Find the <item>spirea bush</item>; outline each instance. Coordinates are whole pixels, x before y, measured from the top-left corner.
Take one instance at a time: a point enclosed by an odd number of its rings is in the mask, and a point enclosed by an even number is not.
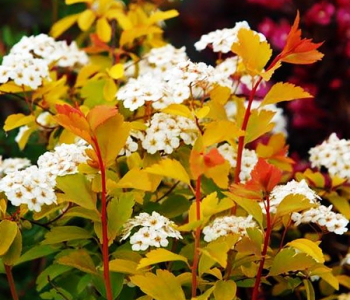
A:
[[[184,47],[177,49],[163,39],[164,21],[178,16],[177,10],[164,11],[152,2],[140,1],[126,5],[120,0],[66,0],[66,5],[85,4],[86,9],[79,13],[65,17],[53,25],[49,36],[44,34],[22,38],[3,59],[0,69],[0,91],[26,103],[29,112],[9,115],[4,125],[4,131],[18,130],[16,141],[20,149],[24,149],[29,139],[35,135],[46,141],[47,148],[34,165],[25,158],[6,158],[0,162],[0,270],[6,275],[13,300],[19,299],[15,284],[22,279],[13,277],[12,270],[29,261],[41,259],[40,274],[34,279],[37,299],[72,300],[118,299],[159,300],[186,300],[281,299],[287,297],[302,299],[350,299],[345,289],[350,287],[349,256],[344,250],[337,258],[330,257],[324,249],[323,236],[346,235],[350,208],[350,142],[332,135],[322,144],[310,149],[311,170],[294,173],[293,161],[288,155],[286,120],[278,103],[313,97],[306,90],[291,83],[273,81],[274,72],[286,64],[313,64],[324,57],[317,49],[322,45],[301,37],[298,13],[282,49],[274,55],[266,36],[251,29],[247,21],[237,22],[233,28],[219,29],[199,37],[194,46],[199,52],[208,48],[219,56],[215,66],[189,60]],[[73,26],[81,31],[76,41],[69,42],[56,39]],[[256,96],[259,91],[270,87],[263,97]]]

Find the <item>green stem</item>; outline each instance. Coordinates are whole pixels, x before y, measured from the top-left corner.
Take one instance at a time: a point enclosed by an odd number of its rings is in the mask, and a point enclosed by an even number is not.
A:
[[[5,271],[7,276],[7,278],[9,285],[12,297],[13,300],[17,300],[19,299],[18,296],[15,285],[14,279],[12,273],[12,267],[8,265],[5,264],[4,267],[5,267]]]
[[[98,158],[100,171],[101,173],[102,186],[101,207],[101,213],[102,235],[102,248],[104,280],[106,289],[107,300],[113,300],[110,278],[109,267],[109,262],[108,235],[107,212],[107,202],[106,179],[106,168],[103,161],[101,151],[97,139],[93,137],[94,147],[95,145],[96,154]]]
[[[200,226],[196,228],[195,236],[194,255],[192,269],[192,298],[196,297],[197,285],[198,285],[197,278],[197,271],[199,258],[200,236],[201,231]],[[197,179],[196,186],[196,190],[195,194],[196,198],[196,217],[198,222],[201,218],[201,213],[200,209],[201,201],[201,196],[200,192],[201,186],[201,174]]]

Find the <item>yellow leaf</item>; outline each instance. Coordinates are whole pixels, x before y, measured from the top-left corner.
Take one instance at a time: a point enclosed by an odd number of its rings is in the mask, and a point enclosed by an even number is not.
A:
[[[17,263],[21,255],[22,249],[22,237],[21,232],[18,227],[17,229],[17,233],[15,238],[5,255],[2,258],[2,262],[6,265],[12,266],[13,265]]]
[[[193,119],[192,113],[191,112],[187,106],[180,104],[172,104],[167,107],[163,109],[162,110],[163,113],[165,113],[173,115],[177,115],[189,118],[189,119]]]
[[[217,196],[217,192],[213,192],[207,196],[202,200],[201,206],[201,210],[204,218],[208,218],[208,219],[215,214],[230,209],[233,205],[233,201],[228,198],[224,198],[219,201],[218,197]]]
[[[137,263],[133,261],[124,259],[114,259],[109,262],[109,267],[111,272],[115,272],[119,273],[135,275],[137,274],[141,274],[142,272],[138,270],[137,269]]]
[[[122,64],[117,64],[113,66],[112,67],[108,72],[109,75],[114,79],[119,79],[123,77],[124,73],[124,65]]]
[[[264,134],[270,131],[274,128],[275,124],[271,122],[271,121],[275,114],[275,112],[263,109],[261,110],[254,109],[251,113],[251,115],[249,119],[246,131],[246,137],[245,142],[246,144],[250,142],[255,140]]]
[[[93,0],[65,0],[66,5],[69,5],[77,3],[92,3]]]
[[[136,269],[141,269],[151,265],[163,262],[172,261],[182,261],[186,263],[189,266],[187,258],[181,255],[176,254],[165,249],[159,248],[160,249],[153,250],[149,252],[146,254],[146,258],[142,258],[139,263],[139,264]]]
[[[212,100],[219,103],[219,104],[224,105],[226,104],[231,94],[231,89],[227,87],[222,87],[224,86],[216,85],[210,92],[210,96],[211,100]]]
[[[0,256],[4,255],[9,249],[15,238],[17,234],[17,224],[14,222],[8,220],[4,220],[0,222]]]
[[[57,263],[59,264],[73,267],[82,271],[89,274],[98,275],[95,265],[92,259],[86,250],[82,249],[81,249],[74,251],[65,256],[61,256],[57,259]]]
[[[109,19],[115,19],[123,30],[127,30],[132,28],[133,26],[132,22],[131,21],[125,13],[121,10],[113,9],[109,9],[106,14],[105,16]]]
[[[260,74],[272,55],[272,51],[269,44],[265,41],[261,42],[258,34],[248,29],[242,28],[238,33],[238,42],[232,45],[231,50],[236,54],[241,57],[244,65],[249,74],[253,76]]]
[[[96,32],[101,41],[106,42],[106,43],[110,41],[111,37],[112,31],[111,27],[106,18],[99,18],[96,25]]]
[[[148,20],[148,24],[152,25],[153,24],[157,23],[164,20],[176,17],[179,15],[178,11],[174,9],[166,11],[157,11],[151,15],[149,19]]]
[[[232,300],[236,298],[236,295],[237,287],[235,282],[231,280],[227,281],[219,280],[221,281],[217,281],[215,285],[214,294],[215,300]]]
[[[196,117],[199,119],[205,118],[208,114],[209,114],[210,110],[209,106],[205,106],[201,108],[195,112]]]
[[[311,241],[307,239],[301,238],[303,239],[297,239],[290,242],[287,245],[307,254],[314,258],[317,262],[322,263],[326,262],[325,261],[321,248],[314,242]]]
[[[60,35],[68,29],[75,24],[78,19],[80,15],[81,14],[75,14],[66,17],[60,20],[53,25],[50,31],[50,35],[55,38],[59,37]]]
[[[119,43],[122,48],[125,44],[132,43],[135,39],[145,35],[158,33],[162,33],[163,31],[159,27],[153,26],[140,26],[124,31],[123,31],[120,38],[120,42]]]
[[[211,145],[225,141],[227,141],[230,143],[234,143],[234,142],[238,137],[243,135],[244,133],[235,123],[227,120],[220,120],[208,124],[205,129],[205,131],[203,137],[203,145],[206,146],[211,146]]]
[[[178,161],[174,160],[168,158],[168,159],[161,160],[160,162],[149,167],[145,169],[145,171],[151,174],[160,175],[166,177],[168,177],[179,180],[189,185],[190,185],[190,178],[188,174],[182,165]]]
[[[110,79],[107,79],[104,85],[103,90],[103,94],[105,99],[110,102],[114,100],[115,100],[117,91],[117,87],[113,79],[109,78]]]
[[[264,106],[265,105],[278,103],[284,101],[289,101],[297,99],[307,98],[311,98],[314,97],[300,87],[293,85],[295,84],[279,82],[272,86],[271,88],[261,103],[260,106]]]
[[[80,14],[78,19],[77,21],[79,28],[83,31],[85,31],[89,29],[95,20],[96,18],[96,16],[93,10],[89,9],[87,9]]]
[[[186,300],[185,295],[182,289],[179,281],[173,274],[166,270],[162,270],[158,269],[155,274],[149,272],[144,275],[137,275],[130,277],[131,282],[137,286],[146,294],[150,296],[156,300]]]
[[[33,115],[29,115],[27,116],[21,113],[17,113],[19,114],[13,114],[8,116],[6,120],[3,128],[5,131],[9,131],[16,128],[26,125],[35,121],[35,117]]]
[[[101,70],[101,66],[100,66],[96,64],[88,64],[80,69],[75,85],[75,87],[81,87],[84,85],[85,85],[89,78],[95,74],[100,70]]]
[[[205,176],[212,179],[217,186],[223,189],[227,189],[229,181],[228,177],[231,167],[228,161],[225,161],[224,163],[211,168],[209,168],[204,172]]]
[[[143,170],[141,170],[138,168],[134,168],[129,171],[129,172],[125,174],[123,178],[121,178],[117,185],[118,188],[132,188],[141,190],[146,191],[154,191],[160,183],[160,179],[155,181],[148,173]]]
[[[26,87],[19,86],[17,85],[12,81],[2,84],[0,84],[0,94],[3,93],[19,93],[32,90],[31,89],[31,88],[24,86]]]

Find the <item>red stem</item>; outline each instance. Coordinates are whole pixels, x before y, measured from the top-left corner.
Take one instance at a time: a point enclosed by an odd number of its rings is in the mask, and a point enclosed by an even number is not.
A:
[[[246,131],[249,119],[251,112],[251,107],[257,90],[263,78],[261,77],[260,77],[252,89],[249,96],[247,109],[246,109],[243,121],[241,128],[242,131]],[[237,158],[235,173],[234,179],[234,183],[237,184],[240,182],[239,173],[240,175],[241,169],[242,159],[245,140],[245,136],[244,135],[239,137],[238,143]],[[274,60],[273,60],[269,66],[266,71],[270,70],[272,68],[277,64],[280,59],[280,55],[277,55]],[[234,214],[236,210],[236,206],[234,206],[231,210],[232,214]]]
[[[270,213],[270,201],[268,196],[267,195],[266,201],[267,203],[266,208],[267,224],[267,228],[265,233],[264,244],[262,254],[262,258],[260,262],[259,267],[257,274],[252,296],[252,300],[257,300],[259,295],[259,290],[261,279],[263,269],[266,257],[268,247],[270,239],[272,228],[271,218]]]
[[[197,270],[199,258],[200,237],[200,236],[201,231],[200,226],[196,228],[195,236],[194,255],[192,269],[192,298],[196,298],[197,282]],[[196,187],[196,214],[197,220],[198,222],[201,218],[200,206],[201,202],[201,196],[200,192],[201,186],[201,175],[197,178]]]
[[[17,293],[15,286],[14,277],[13,279],[12,271],[12,267],[8,265],[4,264],[6,265],[4,265],[7,277],[7,278],[9,285],[12,297],[13,300],[17,300],[19,299]]]
[[[109,269],[109,263],[108,236],[107,213],[107,201],[106,194],[107,196],[106,187],[106,173],[105,166],[103,161],[101,151],[97,139],[93,138],[95,148],[99,163],[99,167],[101,172],[102,187],[101,206],[101,212],[102,234],[102,240],[103,238],[102,247],[103,264],[104,268],[104,278],[106,290],[107,300],[113,300],[112,292],[111,287]]]

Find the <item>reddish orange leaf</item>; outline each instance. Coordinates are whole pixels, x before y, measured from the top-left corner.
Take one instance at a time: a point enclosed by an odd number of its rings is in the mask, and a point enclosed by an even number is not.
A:
[[[311,39],[301,39],[301,30],[298,28],[300,19],[299,12],[298,12],[295,20],[287,39],[286,45],[280,55],[281,61],[294,64],[310,64],[322,59],[323,54],[317,50],[323,43],[313,43]]]
[[[92,143],[90,127],[88,122],[84,114],[78,109],[65,104],[66,105],[56,105],[57,114],[54,118],[60,125],[69,130],[86,141],[90,144]]]
[[[224,157],[220,154],[217,148],[212,148],[208,153],[204,155],[204,163],[206,167],[211,168],[224,163],[225,161]]]
[[[90,126],[92,131],[95,132],[95,129],[109,119],[114,116],[118,113],[117,108],[113,106],[103,105],[99,105],[90,110],[88,114],[87,115],[87,120]]]
[[[84,48],[84,52],[85,51],[88,53],[95,54],[93,53],[108,52],[110,51],[110,47],[99,38],[97,34],[93,33],[95,34],[90,34],[91,46]]]

